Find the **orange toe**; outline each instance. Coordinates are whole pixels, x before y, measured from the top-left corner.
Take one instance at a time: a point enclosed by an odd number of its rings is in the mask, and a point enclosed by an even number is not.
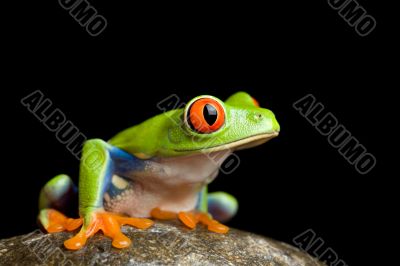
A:
[[[73,237],[65,241],[64,240],[64,245],[67,249],[72,250],[78,250],[82,248],[85,244],[87,240],[87,238],[84,233],[85,232],[81,231]]]
[[[130,246],[131,242],[131,241],[128,237],[121,233],[115,236],[114,237],[112,243],[113,246],[120,249],[122,248],[126,248],[126,247]]]
[[[224,234],[228,232],[229,231],[229,227],[226,226],[220,223],[215,221],[215,223],[208,224],[208,230],[212,231],[212,232]]]
[[[153,225],[154,223],[152,220],[144,218],[139,218],[127,217],[117,216],[116,218],[120,225],[130,225],[140,229],[146,229]]]
[[[159,208],[155,208],[150,212],[151,217],[162,220],[168,220],[175,219],[177,218],[177,214],[175,212],[165,211],[164,211]]]
[[[178,217],[186,226],[192,229],[195,228],[198,222],[198,220],[192,212],[179,212]]]
[[[60,224],[50,224],[46,229],[48,233],[52,233],[61,232],[65,230],[64,226]]]
[[[81,218],[76,219],[68,218],[65,223],[65,226],[66,230],[71,231],[72,231],[78,228],[82,225],[83,221],[83,219]]]
[[[200,222],[206,225],[207,225],[208,230],[209,230],[216,233],[226,233],[229,231],[229,227],[226,226],[211,218],[208,214],[202,213],[198,214],[198,215]]]

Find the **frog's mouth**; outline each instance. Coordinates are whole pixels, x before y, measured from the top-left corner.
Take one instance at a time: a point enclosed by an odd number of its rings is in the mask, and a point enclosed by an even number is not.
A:
[[[271,133],[266,133],[254,135],[253,136],[241,139],[227,143],[210,147],[203,148],[197,149],[175,149],[175,151],[180,152],[185,152],[200,151],[204,153],[209,153],[214,152],[231,149],[232,150],[240,150],[249,148],[257,146],[262,144],[277,136],[280,132],[276,131]]]

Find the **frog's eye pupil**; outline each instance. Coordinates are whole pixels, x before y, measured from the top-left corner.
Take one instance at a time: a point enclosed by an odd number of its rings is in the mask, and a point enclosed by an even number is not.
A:
[[[206,121],[209,125],[213,125],[217,119],[218,115],[216,108],[212,105],[211,104],[207,104],[204,106],[203,113],[204,117]]]

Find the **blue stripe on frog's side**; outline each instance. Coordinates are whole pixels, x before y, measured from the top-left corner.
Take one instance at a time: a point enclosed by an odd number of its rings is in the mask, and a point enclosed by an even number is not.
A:
[[[112,164],[112,173],[110,177],[109,176],[110,180],[105,188],[105,192],[107,192],[112,199],[125,191],[132,188],[133,180],[131,177],[136,174],[145,171],[147,163],[148,165],[150,160],[144,160],[140,159],[129,153],[119,148],[110,145],[109,151],[111,156]]]
[[[144,160],[140,159],[129,153],[119,148],[110,145],[110,152],[114,167],[114,173],[118,175],[125,176],[129,176],[135,173],[136,172],[140,172],[144,171],[148,160]]]

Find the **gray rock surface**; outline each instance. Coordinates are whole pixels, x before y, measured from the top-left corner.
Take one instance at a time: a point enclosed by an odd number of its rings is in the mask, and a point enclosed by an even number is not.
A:
[[[273,266],[290,265],[296,266],[305,265],[324,265],[307,254],[287,244],[250,233],[232,229],[225,235],[218,234],[210,232],[201,226],[194,230],[187,229],[179,223],[171,221],[172,222],[156,222],[154,226],[146,230],[140,230],[127,226],[123,227],[123,232],[129,236],[133,243],[129,248],[120,250],[113,248],[110,240],[99,233],[88,241],[87,246],[78,251],[68,251],[63,246],[63,241],[72,236],[72,233],[44,234],[38,230],[26,235],[0,240],[0,265],[203,265],[269,265]]]

